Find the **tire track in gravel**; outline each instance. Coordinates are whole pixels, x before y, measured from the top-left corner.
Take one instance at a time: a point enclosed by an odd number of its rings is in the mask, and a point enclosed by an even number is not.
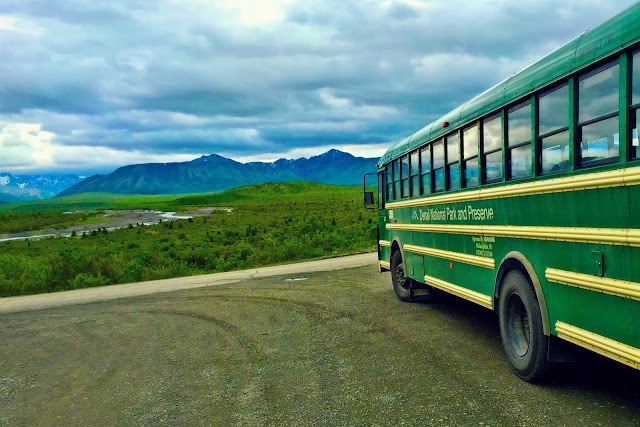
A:
[[[221,304],[237,302],[248,303],[258,307],[265,303],[286,307],[305,317],[313,323],[345,320],[367,327],[376,326],[370,332],[382,334],[386,340],[390,340],[394,342],[393,346],[401,345],[406,353],[419,353],[423,350],[420,344],[408,338],[405,330],[391,324],[387,321],[377,321],[373,319],[364,320],[356,316],[350,311],[330,308],[318,303],[295,300],[279,297],[259,296],[215,295],[214,297],[196,296],[183,296],[176,298],[181,300],[206,301],[210,303]],[[336,404],[329,395],[331,390],[337,389],[337,384],[340,380],[339,376],[327,375],[335,372],[335,368],[341,366],[341,357],[336,352],[332,345],[327,345],[323,354],[318,353],[315,359],[315,372],[308,372],[315,377],[313,381],[317,386],[317,398],[327,398],[327,405]],[[482,389],[484,386],[479,379],[464,372],[449,369],[453,364],[451,359],[456,357],[446,352],[437,351],[424,356],[423,362],[446,369],[447,373],[447,383],[452,380],[464,390]],[[477,397],[487,405],[492,407],[505,423],[512,425],[519,425],[520,420],[518,414],[513,414],[514,402],[504,402],[491,398],[486,399]],[[207,316],[188,312],[159,310],[157,311],[146,311],[150,314],[163,312],[190,317],[201,320],[212,322],[218,326],[240,332],[240,328],[227,322]],[[443,382],[435,385],[441,388],[443,394],[447,394],[447,384]],[[340,422],[328,414],[327,421],[335,423]],[[266,389],[276,389],[275,385],[266,385]],[[354,325],[350,325],[349,329],[354,329]],[[413,306],[404,306],[405,309]]]
[[[259,360],[264,357],[264,351],[260,350],[255,340],[250,339],[248,335],[242,332],[241,328],[231,323],[215,317],[196,313],[189,311],[182,311],[171,309],[158,309],[156,310],[147,310],[133,311],[130,313],[136,313],[154,315],[167,315],[188,318],[203,321],[209,324],[216,326],[224,331],[228,332],[238,340],[243,345],[240,347],[250,349],[253,357]]]

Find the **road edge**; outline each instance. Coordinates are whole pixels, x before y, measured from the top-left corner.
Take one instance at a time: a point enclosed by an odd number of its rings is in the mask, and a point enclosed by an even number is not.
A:
[[[235,283],[247,279],[346,269],[372,265],[377,261],[377,253],[369,253],[288,264],[237,271],[133,283],[104,286],[100,287],[34,295],[0,298],[0,314],[4,314],[40,310],[57,307],[98,302],[152,294],[169,292]]]

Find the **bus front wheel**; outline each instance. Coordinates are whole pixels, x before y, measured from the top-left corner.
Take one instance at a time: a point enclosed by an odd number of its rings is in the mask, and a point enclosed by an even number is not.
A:
[[[502,342],[508,359],[514,372],[522,379],[526,381],[535,381],[543,378],[547,370],[549,362],[547,358],[548,340],[544,334],[540,306],[529,280],[521,271],[513,269],[506,274],[499,296],[499,323]]]
[[[396,250],[392,254],[390,262],[392,282],[394,290],[399,300],[405,302],[414,302],[411,279],[406,276],[400,251]]]

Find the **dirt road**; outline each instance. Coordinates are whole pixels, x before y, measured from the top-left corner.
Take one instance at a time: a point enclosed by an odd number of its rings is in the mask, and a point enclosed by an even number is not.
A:
[[[589,354],[581,362],[562,369],[551,383],[540,387],[519,381],[509,370],[500,345],[498,328],[492,312],[446,295],[436,303],[404,304],[395,299],[387,274],[380,274],[369,260],[365,266],[332,271],[288,271],[284,275],[243,279],[232,283],[37,310],[0,314],[0,425],[211,425],[230,426],[295,425],[579,426],[640,426],[640,376],[638,372]]]

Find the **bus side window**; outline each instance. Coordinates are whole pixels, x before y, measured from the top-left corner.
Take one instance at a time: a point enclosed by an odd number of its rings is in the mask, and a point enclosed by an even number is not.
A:
[[[508,134],[507,142],[508,141],[510,160],[509,175],[511,179],[518,179],[532,176],[531,134],[531,105],[528,99],[525,104],[518,105],[509,110],[507,118]]]
[[[392,201],[393,199],[393,168],[391,163],[386,166],[386,191],[385,200],[388,201]]]
[[[452,190],[460,189],[460,142],[459,133],[457,132],[446,137],[447,161],[447,189]]]
[[[380,210],[384,209],[384,204],[385,200],[383,196],[385,188],[384,183],[385,173],[383,172],[379,172],[378,175],[378,206]]]
[[[445,186],[445,177],[444,168],[445,164],[444,157],[444,147],[443,140],[441,140],[432,144],[433,156],[434,192],[443,191]]]
[[[471,126],[473,127],[468,128],[463,131],[463,153],[462,158],[464,159],[463,166],[463,176],[464,180],[463,185],[465,187],[475,187],[479,185],[480,181],[478,155],[479,146],[478,129],[478,125]]]
[[[413,151],[410,156],[410,175],[411,197],[416,197],[420,195],[420,179],[419,172],[420,174],[419,155],[419,151]]]
[[[538,100],[538,128],[540,145],[541,149],[540,158],[540,162],[542,167],[541,174],[560,172],[568,170],[570,161],[569,154],[569,133],[568,129],[569,121],[569,92],[568,85],[565,84],[547,93],[541,95]]]
[[[409,191],[409,157],[410,156],[406,155],[401,158],[401,198],[409,197],[410,192]]]
[[[432,192],[431,177],[431,146],[426,146],[420,150],[421,164],[421,168],[422,194],[429,194]]]
[[[500,181],[502,178],[502,123],[501,116],[498,115],[483,121],[482,132],[483,139],[482,142],[483,149],[482,150],[485,167],[483,175],[483,180],[488,183]]]
[[[639,137],[640,127],[640,52],[633,55],[632,64],[632,98],[631,96],[632,111],[631,120],[633,120],[632,127],[631,143],[630,156],[632,159],[636,159],[640,158],[640,141]]]
[[[399,160],[395,160],[393,163],[394,191],[394,200],[399,200],[401,197],[401,190],[400,185],[401,187],[400,172],[400,164]]]
[[[578,125],[580,138],[580,166],[590,166],[615,161],[619,156],[619,121],[618,117],[619,103],[619,63],[610,64],[604,68],[581,77],[578,83]]]

